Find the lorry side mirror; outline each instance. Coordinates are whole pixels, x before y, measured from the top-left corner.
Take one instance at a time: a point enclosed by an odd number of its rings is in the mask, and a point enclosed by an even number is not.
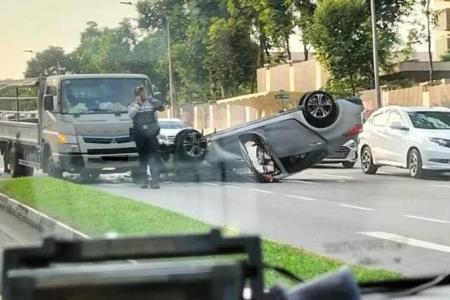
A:
[[[48,111],[52,111],[54,109],[53,96],[54,95],[49,94],[45,94],[44,97],[44,109]]]

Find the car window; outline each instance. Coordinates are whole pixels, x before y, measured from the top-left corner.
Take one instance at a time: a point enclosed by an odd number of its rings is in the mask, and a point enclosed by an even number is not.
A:
[[[404,125],[403,119],[402,118],[399,112],[395,111],[391,111],[389,115],[388,124],[388,126],[390,126],[394,123],[399,123],[403,125]]]
[[[450,112],[444,112],[422,111],[415,112],[409,112],[408,115],[412,122],[415,128],[426,129],[450,129]]]
[[[387,112],[383,112],[383,113],[376,115],[373,117],[372,124],[375,126],[386,126],[388,115],[388,113]]]

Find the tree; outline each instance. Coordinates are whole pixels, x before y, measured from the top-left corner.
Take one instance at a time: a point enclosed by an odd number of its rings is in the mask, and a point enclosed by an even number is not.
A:
[[[329,70],[333,80],[341,80],[349,85],[354,94],[358,88],[367,88],[373,84],[374,70],[372,59],[372,46],[370,10],[365,0],[324,0],[319,2],[315,11],[312,24],[308,29],[308,38],[316,50],[318,58]],[[389,68],[389,60],[394,46],[399,42],[396,27],[401,20],[401,16],[407,14],[411,7],[411,1],[405,0],[386,0],[377,2],[377,30],[379,61],[381,68],[385,69]]]
[[[309,50],[310,42],[308,39],[307,31],[313,22],[313,18],[316,7],[316,2],[312,0],[286,0],[286,3],[294,7],[294,24],[301,30],[302,40],[304,50],[305,60],[309,60]]]
[[[209,29],[207,44],[207,63],[211,71],[213,83],[216,90],[219,91],[222,97],[226,97],[235,96],[244,91],[248,92],[253,90],[256,77],[255,72],[257,60],[258,47],[250,38],[247,27],[238,20],[231,19],[215,19]]]
[[[370,25],[369,21],[366,15],[366,7],[364,1],[360,0],[323,0],[318,5],[315,11],[314,20],[308,32],[308,37],[316,50],[318,59],[323,63],[330,72],[332,79],[346,82],[351,88],[353,94],[356,94],[356,89],[361,83],[370,73],[370,58],[372,54],[371,42]],[[384,55],[380,55],[380,59],[384,59]]]
[[[47,76],[59,74],[71,73],[77,70],[78,68],[76,61],[72,57],[65,54],[64,50],[60,47],[50,46],[49,48],[43,51],[36,54],[34,58],[30,59],[27,63],[27,68],[24,74],[26,78],[32,77]]]

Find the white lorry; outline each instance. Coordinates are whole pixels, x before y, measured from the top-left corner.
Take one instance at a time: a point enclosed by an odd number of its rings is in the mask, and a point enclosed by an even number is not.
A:
[[[134,142],[130,138],[129,130],[132,125],[127,113],[128,106],[134,99],[134,90],[137,86],[144,85],[148,97],[152,95],[150,80],[147,76],[134,74],[87,74],[83,75],[61,75],[48,77],[44,79],[29,79],[14,81],[0,81],[0,92],[9,89],[15,90],[15,97],[0,97],[1,101],[16,100],[15,111],[0,111],[0,150],[4,157],[4,170],[10,172],[13,177],[32,176],[35,168],[39,168],[51,176],[62,177],[62,172],[79,173],[84,179],[93,179],[105,172],[114,172],[132,170],[138,166],[138,156]],[[37,103],[35,111],[24,111],[20,109],[22,100],[29,100],[34,97],[20,97],[20,89],[31,89],[36,89],[35,99]]]

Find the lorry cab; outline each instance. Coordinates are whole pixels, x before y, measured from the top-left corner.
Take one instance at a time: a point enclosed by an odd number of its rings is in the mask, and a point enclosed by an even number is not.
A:
[[[37,82],[39,89],[37,105],[37,120],[32,124],[26,124],[18,118],[1,125],[8,129],[10,137],[6,136],[3,142],[4,153],[8,155],[8,147],[16,152],[14,157],[15,161],[9,160],[9,164],[16,164],[32,168],[40,167],[48,174],[57,177],[62,177],[62,172],[78,173],[87,178],[96,178],[100,173],[125,171],[138,167],[138,155],[135,144],[130,137],[130,130],[133,121],[127,115],[128,105],[134,101],[134,91],[137,86],[144,86],[147,97],[152,97],[151,83],[147,76],[136,74],[83,74],[79,75],[61,75],[51,76]],[[24,134],[23,125],[27,128],[28,139],[27,144],[23,138]],[[25,172],[19,172],[18,176],[30,175]]]

